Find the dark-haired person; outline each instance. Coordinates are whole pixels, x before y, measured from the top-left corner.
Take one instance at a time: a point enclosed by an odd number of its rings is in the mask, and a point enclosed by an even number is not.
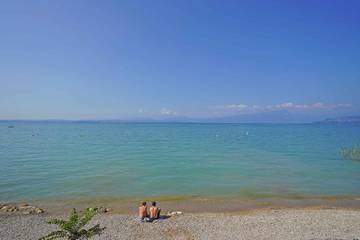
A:
[[[158,219],[159,219],[160,215],[160,213],[161,209],[156,206],[156,202],[154,202],[156,201],[152,202],[152,206],[150,208],[150,218],[151,220]]]
[[[142,202],[142,203],[139,207],[139,217],[142,222],[149,222],[150,220],[147,208],[146,202]]]

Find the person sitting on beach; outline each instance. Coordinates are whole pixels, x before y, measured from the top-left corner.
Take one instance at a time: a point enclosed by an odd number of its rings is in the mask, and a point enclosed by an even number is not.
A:
[[[148,211],[147,208],[146,202],[142,202],[141,206],[139,206],[139,217],[141,220],[142,221],[146,221],[150,220],[149,217]]]
[[[151,220],[158,219],[159,219],[160,215],[160,213],[161,209],[157,207],[156,206],[156,202],[154,202],[156,201],[152,202],[152,206],[150,208],[150,218]]]

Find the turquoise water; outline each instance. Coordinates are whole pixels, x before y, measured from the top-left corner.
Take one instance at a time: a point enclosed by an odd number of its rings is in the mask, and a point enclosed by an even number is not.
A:
[[[307,124],[276,125],[272,124],[219,124],[113,123],[71,123],[41,122],[0,122],[0,201],[7,201],[72,198],[85,197],[128,197],[159,196],[278,196],[283,197],[296,195],[301,196],[325,196],[360,195],[360,162],[342,159],[338,153],[340,147],[360,143],[360,126],[323,125]]]

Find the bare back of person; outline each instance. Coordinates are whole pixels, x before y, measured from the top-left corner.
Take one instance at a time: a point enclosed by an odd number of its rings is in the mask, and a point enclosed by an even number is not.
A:
[[[158,208],[156,207],[150,207],[150,212],[149,210],[150,214],[150,218],[154,218],[153,219],[157,218],[158,214]]]
[[[160,209],[156,206],[156,202],[153,202],[151,207],[150,208],[150,218],[153,219],[158,219],[160,216]]]
[[[148,217],[148,213],[146,203],[145,204],[143,203],[139,208],[139,217],[142,218]]]

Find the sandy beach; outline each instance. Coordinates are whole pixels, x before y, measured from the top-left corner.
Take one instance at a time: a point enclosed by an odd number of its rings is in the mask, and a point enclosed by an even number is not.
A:
[[[341,208],[311,207],[304,208],[256,209],[245,211],[205,213],[207,212],[185,213],[152,223],[142,223],[138,221],[136,214],[106,213],[99,214],[91,221],[90,225],[98,223],[107,228],[101,237],[95,237],[95,239],[213,239],[292,239],[360,239],[360,209]],[[64,215],[46,213],[37,215],[7,214],[0,214],[0,240],[23,240],[37,239],[55,229],[54,226],[47,225],[45,221],[52,217],[66,217]]]

